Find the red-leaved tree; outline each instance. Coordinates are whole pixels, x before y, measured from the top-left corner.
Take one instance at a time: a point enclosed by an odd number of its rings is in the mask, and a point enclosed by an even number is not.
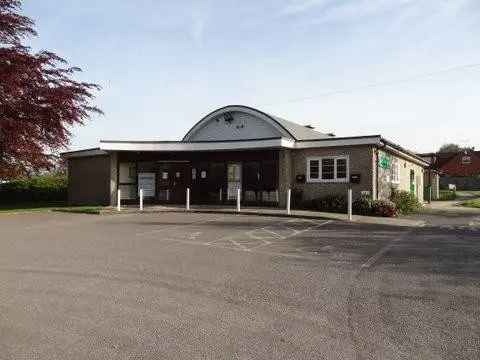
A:
[[[102,114],[101,110],[90,104],[93,97],[92,92],[100,89],[99,85],[72,80],[72,75],[82,70],[76,67],[67,67],[64,59],[49,51],[34,52],[28,47],[21,44],[23,39],[37,35],[34,29],[34,23],[31,19],[20,14],[21,2],[17,0],[0,0],[0,180],[9,179],[22,174],[50,169],[58,161],[55,155],[69,144],[71,134],[68,129],[71,125],[82,124],[93,114]]]

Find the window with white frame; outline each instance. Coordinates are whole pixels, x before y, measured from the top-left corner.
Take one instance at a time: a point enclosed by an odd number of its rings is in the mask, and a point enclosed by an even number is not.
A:
[[[461,161],[462,165],[470,165],[471,163],[471,157],[469,156],[462,156],[462,157]]]
[[[391,168],[391,182],[394,183],[400,183],[400,163],[397,161],[396,161],[392,163]]]
[[[349,172],[349,156],[332,156],[330,157],[315,157],[307,158],[307,182],[348,182]]]

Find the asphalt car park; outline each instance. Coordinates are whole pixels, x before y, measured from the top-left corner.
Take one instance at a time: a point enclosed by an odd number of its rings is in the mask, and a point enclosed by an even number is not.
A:
[[[0,354],[2,359],[367,359],[478,359],[480,344],[480,233],[477,228],[407,227],[351,223],[319,219],[300,219],[221,214],[180,213],[100,215],[37,213],[0,216]]]

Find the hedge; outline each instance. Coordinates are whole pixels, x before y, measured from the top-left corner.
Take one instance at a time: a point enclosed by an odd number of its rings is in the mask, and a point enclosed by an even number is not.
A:
[[[68,186],[67,176],[63,174],[59,175],[55,174],[44,174],[11,181],[0,184],[0,203],[7,204],[29,202],[59,202],[67,200]]]

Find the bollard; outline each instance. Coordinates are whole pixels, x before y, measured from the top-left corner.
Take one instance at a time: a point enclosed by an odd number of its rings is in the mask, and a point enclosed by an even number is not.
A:
[[[190,210],[190,188],[187,188],[186,191],[186,209],[187,211]]]
[[[351,221],[353,220],[352,211],[352,200],[353,202],[352,195],[352,189],[348,189],[348,220]]]
[[[222,202],[222,190],[220,187],[219,192],[219,201]]]
[[[121,211],[121,191],[119,188],[117,191],[117,211]]]
[[[241,189],[237,189],[237,211],[239,212],[241,211],[240,204]]]
[[[291,215],[291,189],[288,189],[287,192],[287,214]]]
[[[280,202],[279,201],[279,191],[280,190],[276,189],[276,203]]]
[[[139,192],[139,199],[140,211],[143,211],[144,206],[143,205],[143,189],[140,189]]]
[[[170,190],[168,189],[166,190],[167,194],[166,192],[167,201],[171,200],[170,199]]]

